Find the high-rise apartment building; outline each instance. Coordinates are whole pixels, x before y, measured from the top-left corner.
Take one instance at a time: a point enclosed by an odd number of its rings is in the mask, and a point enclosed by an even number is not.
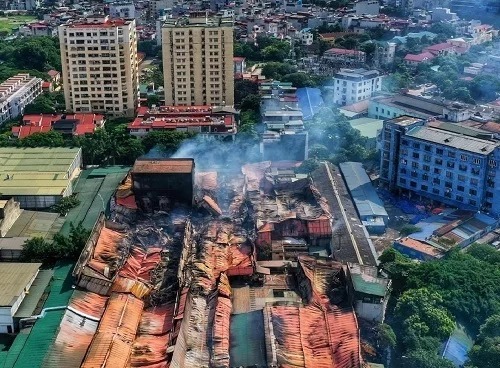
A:
[[[163,65],[164,69],[165,105],[224,105],[229,106],[234,104],[233,44],[233,21],[229,19],[220,17],[206,17],[204,12],[203,16],[194,14],[187,17],[166,21],[163,26],[162,31]]]
[[[135,20],[111,19],[107,17],[99,16],[76,22],[59,26],[59,36],[61,48],[62,70],[66,109],[72,112],[98,112],[119,115],[133,116],[138,105],[138,77],[137,38]]]
[[[442,123],[437,126],[427,124],[425,120],[407,116],[401,116],[397,118],[385,121],[381,134],[382,142],[380,173],[380,180],[385,183],[392,189],[397,189],[414,196],[420,196],[462,209],[486,211],[494,215],[500,215],[500,143],[490,134],[449,123]]]

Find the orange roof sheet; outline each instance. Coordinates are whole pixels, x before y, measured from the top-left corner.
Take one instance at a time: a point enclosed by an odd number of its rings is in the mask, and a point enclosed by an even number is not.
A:
[[[286,305],[288,306],[275,306],[269,307],[271,312],[274,335],[276,339],[276,354],[278,365],[282,367],[346,368],[354,368],[361,367],[360,344],[357,321],[354,312],[350,309],[341,309],[333,305],[328,309],[323,309],[313,305],[302,307]]]
[[[121,340],[128,342],[132,342],[136,334],[140,320],[144,304],[144,302],[138,298],[130,294],[113,293],[109,299],[109,301],[98,328],[98,332],[109,333],[115,333]]]
[[[124,235],[107,228],[102,228],[102,229],[95,247],[92,259],[88,262],[88,266],[94,270],[107,277],[109,277],[109,267],[118,257],[118,247],[124,236]]]

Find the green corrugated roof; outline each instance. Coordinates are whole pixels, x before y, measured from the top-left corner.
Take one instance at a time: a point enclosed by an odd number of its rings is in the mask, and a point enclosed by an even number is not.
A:
[[[369,281],[364,279],[362,275],[358,274],[351,274],[353,284],[354,288],[357,292],[363,293],[371,295],[375,295],[383,297],[386,293],[386,285],[382,282]]]
[[[37,368],[42,366],[43,360],[54,340],[60,323],[65,312],[65,308],[61,310],[51,311],[46,312],[45,316],[36,321],[26,342],[21,350],[13,368]],[[53,280],[50,286],[50,293],[44,305],[44,308],[63,306],[67,306],[73,292],[72,283],[73,282],[71,273],[73,268],[73,263],[61,262],[55,266],[54,271]]]
[[[20,353],[24,346],[28,338],[29,334],[27,333],[19,333],[16,337],[13,343],[9,349],[6,356],[0,357],[0,359],[4,358],[4,361],[0,360],[0,367],[5,368],[12,368],[18,358]]]

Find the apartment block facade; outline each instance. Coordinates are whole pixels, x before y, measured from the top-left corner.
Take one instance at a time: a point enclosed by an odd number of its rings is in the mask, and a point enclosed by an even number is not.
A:
[[[66,109],[71,112],[96,112],[114,115],[134,116],[138,103],[138,77],[137,38],[135,20],[111,19],[107,17],[98,17],[59,26],[59,36],[61,47],[62,71]]]
[[[171,105],[191,106],[198,105],[223,106],[230,106],[234,104],[233,44],[233,21],[226,18],[191,15],[191,16],[167,21],[163,24],[162,33],[162,40],[165,94],[165,105]]]
[[[402,116],[395,119],[385,121],[382,133],[382,146],[380,179],[392,189],[399,189],[412,195],[420,196],[462,209],[485,211],[494,215],[500,215],[500,143],[492,139],[485,139],[428,126],[424,120],[407,116]]]
[[[0,84],[0,124],[3,124],[7,120],[15,118],[23,113],[25,106],[31,103],[36,97],[42,93],[42,78],[31,77],[29,74],[18,74]]]
[[[342,69],[333,77],[333,102],[338,105],[347,105],[368,99],[376,92],[381,90],[382,82],[382,78],[377,70],[354,69]]]

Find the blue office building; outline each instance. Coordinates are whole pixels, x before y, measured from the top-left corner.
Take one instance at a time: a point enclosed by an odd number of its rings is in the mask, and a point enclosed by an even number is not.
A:
[[[420,196],[458,208],[486,212],[496,216],[500,215],[500,143],[486,133],[464,127],[457,128],[456,124],[444,124],[430,127],[424,120],[407,116],[403,116],[385,121],[381,136],[382,149],[380,179],[388,185],[390,189],[398,189],[412,196]]]

